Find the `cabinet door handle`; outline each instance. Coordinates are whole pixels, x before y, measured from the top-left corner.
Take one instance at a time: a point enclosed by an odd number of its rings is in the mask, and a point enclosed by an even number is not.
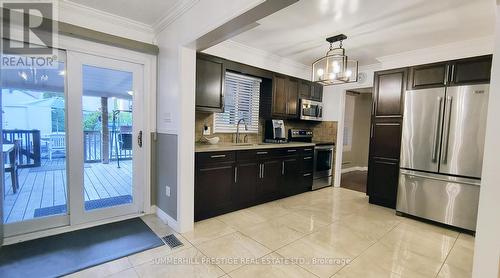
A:
[[[259,164],[259,178],[262,179],[262,164]]]
[[[265,151],[260,151],[256,153],[258,154],[256,155],[264,155],[269,153]]]
[[[285,163],[286,162],[282,161],[282,175],[284,175],[285,167]]]
[[[238,167],[235,167],[234,178],[234,182],[237,183],[237,177],[238,171]]]
[[[225,155],[211,155],[210,158],[224,158],[227,156]]]
[[[304,157],[304,160],[308,160],[312,159],[312,157]]]
[[[296,150],[287,150],[288,153],[292,153],[298,151]]]
[[[265,166],[266,165],[262,164],[262,178],[264,178],[265,174]]]
[[[307,173],[302,175],[305,177],[310,176],[313,174],[309,173]]]

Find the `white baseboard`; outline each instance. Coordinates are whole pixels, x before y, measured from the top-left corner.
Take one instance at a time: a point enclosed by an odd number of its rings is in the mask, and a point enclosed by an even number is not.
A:
[[[355,171],[367,171],[368,169],[368,167],[359,167],[355,166],[357,167],[353,167],[342,169],[341,172],[342,174]]]
[[[180,233],[180,227],[178,222],[157,206],[153,205],[151,208],[151,211],[157,215],[163,222],[171,228],[175,230],[176,232]]]

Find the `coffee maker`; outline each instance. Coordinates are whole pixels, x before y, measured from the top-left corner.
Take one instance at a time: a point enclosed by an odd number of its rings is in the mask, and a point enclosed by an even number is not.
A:
[[[276,120],[272,119],[274,120],[266,120],[265,125],[265,142],[268,143],[285,143],[287,142],[285,125],[283,120]]]

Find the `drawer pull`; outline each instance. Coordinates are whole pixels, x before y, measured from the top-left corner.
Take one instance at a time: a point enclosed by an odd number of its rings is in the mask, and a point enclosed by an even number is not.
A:
[[[210,158],[224,158],[227,156],[225,155],[211,155]]]
[[[313,174],[309,173],[307,173],[302,175],[305,177],[310,176]]]
[[[304,151],[312,151],[312,149],[304,149]]]
[[[258,154],[256,155],[265,155],[269,153],[265,151],[260,151],[256,153]]]
[[[288,153],[292,153],[298,151],[296,150],[287,150]]]
[[[304,157],[304,160],[308,160],[312,159],[312,157]]]

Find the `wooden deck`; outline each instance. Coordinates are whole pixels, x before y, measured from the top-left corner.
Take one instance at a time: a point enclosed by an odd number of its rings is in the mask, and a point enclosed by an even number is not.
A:
[[[52,161],[48,160],[42,160],[42,167],[19,169],[19,189],[17,193],[13,194],[11,183],[11,178],[9,173],[5,173],[4,223],[9,223],[32,219],[36,209],[64,205],[67,203],[67,183],[65,165],[65,159],[53,159]],[[94,200],[127,195],[132,195],[132,160],[119,161],[121,168],[117,168],[117,164],[115,160],[107,164],[103,164],[99,162],[93,163],[86,163],[84,171],[85,197],[85,201]]]

